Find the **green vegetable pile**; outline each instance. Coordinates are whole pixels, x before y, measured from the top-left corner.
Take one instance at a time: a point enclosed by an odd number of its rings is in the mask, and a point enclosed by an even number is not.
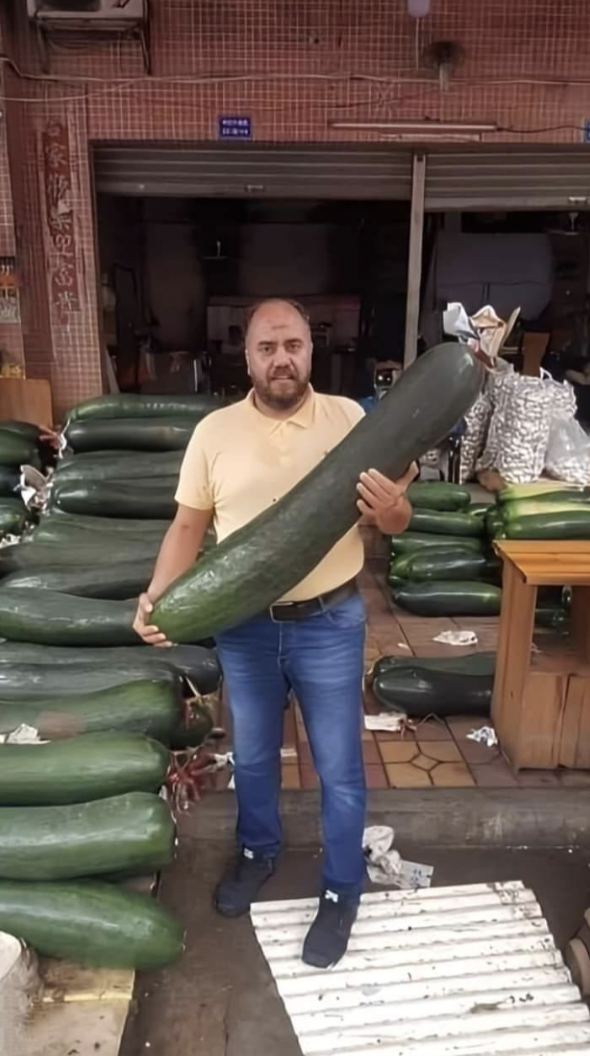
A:
[[[412,613],[421,616],[450,617],[470,617],[499,616],[501,604],[501,564],[493,550],[493,540],[499,538],[590,538],[590,489],[573,490],[550,482],[506,488],[495,503],[472,504],[469,489],[454,484],[433,482],[411,484],[408,495],[414,509],[408,532],[392,537],[388,581],[394,603]],[[537,613],[537,624],[557,628],[567,624],[568,611],[558,591],[541,592]]]
[[[205,643],[158,650],[143,646],[131,628],[138,594],[147,587],[160,544],[174,511],[174,491],[183,452],[196,422],[217,404],[203,397],[136,397],[123,395],[97,398],[73,410],[63,432],[70,448],[51,471],[46,509],[18,542],[0,548],[0,760],[0,929],[16,935],[43,954],[94,966],[155,969],[178,957],[183,947],[182,925],[150,897],[127,888],[127,878],[153,875],[173,861],[175,830],[169,803],[158,794],[165,782],[178,801],[196,794],[202,762],[196,750],[213,730],[212,712],[204,698],[219,688],[220,672],[215,653]],[[0,494],[16,482],[21,461],[41,467],[38,437],[0,426]],[[24,727],[29,726],[45,744],[20,743]],[[0,502],[0,531],[4,530],[3,507],[18,500],[4,496]]]

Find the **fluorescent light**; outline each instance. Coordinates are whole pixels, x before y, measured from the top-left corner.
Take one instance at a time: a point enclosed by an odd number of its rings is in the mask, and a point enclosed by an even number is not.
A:
[[[494,133],[499,131],[496,123],[460,122],[454,122],[418,119],[414,120],[353,120],[339,119],[328,122],[331,128],[345,130],[399,132],[421,131],[431,133],[444,133],[448,132],[469,133]]]
[[[379,139],[385,141],[421,143],[426,142],[441,142],[441,135],[417,131],[412,133],[408,132],[400,133],[380,133]],[[481,143],[481,135],[476,133],[455,134],[449,133],[444,142],[456,142]]]

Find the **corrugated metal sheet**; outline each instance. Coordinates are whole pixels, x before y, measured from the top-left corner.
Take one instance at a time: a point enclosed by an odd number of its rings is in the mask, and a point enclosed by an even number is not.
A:
[[[314,198],[339,199],[409,199],[411,195],[412,156],[410,151],[392,147],[263,146],[239,143],[223,145],[208,144],[184,146],[138,144],[134,145],[97,144],[94,149],[96,187],[99,192],[135,196]]]
[[[473,149],[431,151],[427,157],[426,180],[426,209],[432,211],[457,210],[532,209],[585,209],[590,207],[590,149],[553,148],[488,150],[481,148]]]
[[[318,906],[315,900],[262,903],[252,906],[253,926],[305,1056],[507,1056],[581,1056],[590,1054],[590,1015],[556,947],[534,894],[518,882],[429,889],[415,892],[390,891],[364,896],[346,957],[333,969],[325,973],[305,966],[300,959],[302,941]]]

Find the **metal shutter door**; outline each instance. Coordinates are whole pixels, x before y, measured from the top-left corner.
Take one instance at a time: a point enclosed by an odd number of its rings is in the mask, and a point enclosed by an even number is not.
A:
[[[515,210],[538,209],[586,209],[590,207],[590,148],[570,148],[540,147],[533,149],[487,149],[481,148],[476,149],[428,151],[426,172],[426,210],[433,211],[514,209]]]
[[[138,196],[311,198],[358,199],[390,199],[409,200],[411,196],[412,151],[382,146],[272,146],[241,144],[215,145],[208,144],[184,146],[99,144],[94,147],[96,189],[103,193]]]

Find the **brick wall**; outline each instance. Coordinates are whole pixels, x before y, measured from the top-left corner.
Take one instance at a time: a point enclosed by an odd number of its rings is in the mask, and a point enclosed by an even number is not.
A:
[[[12,182],[9,160],[9,147],[6,122],[1,120],[0,125],[0,256],[12,258],[16,257],[16,246]],[[12,321],[4,321],[0,318],[0,349],[10,362],[22,366],[24,362],[24,352],[20,317]],[[6,77],[0,70],[0,93],[6,96]],[[0,51],[4,49],[6,42],[0,26]]]
[[[10,196],[0,130],[0,240],[14,206],[25,303],[22,339],[29,373],[52,377],[58,409],[101,388],[92,185],[88,145],[94,140],[202,140],[215,137],[218,113],[247,113],[252,116],[255,138],[264,141],[360,141],[377,137],[368,133],[332,131],[328,121],[340,117],[423,118],[494,121],[507,131],[489,139],[511,142],[580,143],[585,120],[590,117],[590,3],[578,0],[431,0],[432,15],[418,23],[407,15],[405,0],[322,0],[151,0],[151,78],[145,77],[140,44],[135,41],[49,51],[51,80],[44,79],[34,35],[25,20],[22,0],[2,0],[8,51],[20,69],[40,81],[5,72],[4,86],[14,202]],[[41,131],[54,116],[67,121],[70,139],[76,259],[79,273],[79,306],[68,315],[56,313],[48,283],[48,245],[39,150]],[[457,42],[459,61],[446,91],[442,90],[436,73],[423,60],[429,46],[442,39]]]

